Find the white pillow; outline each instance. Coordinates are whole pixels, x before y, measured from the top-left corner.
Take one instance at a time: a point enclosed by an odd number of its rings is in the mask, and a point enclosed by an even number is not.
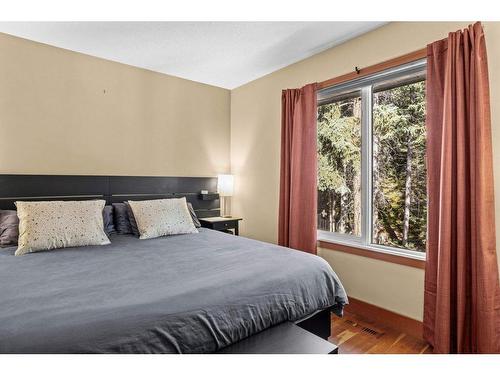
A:
[[[140,236],[140,239],[146,239],[169,235],[192,233],[199,233],[194,225],[188,209],[186,199],[184,198],[177,198],[175,199],[162,199],[142,201],[128,201],[136,221]]]
[[[95,245],[105,245],[111,243],[104,232],[102,212],[105,204],[105,200],[92,200],[90,201],[61,201],[27,202],[19,201],[15,202],[19,219],[19,232],[18,247],[14,255],[21,255],[33,252],[58,248]]]

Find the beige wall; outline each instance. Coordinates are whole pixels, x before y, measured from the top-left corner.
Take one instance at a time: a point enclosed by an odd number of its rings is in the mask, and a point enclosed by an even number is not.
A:
[[[0,33],[0,173],[151,175],[192,176],[210,176],[229,171],[230,129],[230,91],[81,54],[6,35]]]
[[[281,89],[299,87],[308,83],[327,79],[352,71],[354,66],[368,66],[424,47],[427,43],[446,37],[448,32],[465,27],[468,23],[392,23],[383,27],[240,87],[231,92],[231,167],[235,177],[235,196],[233,200],[233,212],[243,217],[242,233],[247,236],[275,243],[277,236],[278,198],[279,192],[280,114]],[[321,248],[320,253],[332,266],[341,278],[349,294],[354,297],[416,319],[422,320],[423,300],[423,274],[421,270]],[[496,192],[497,232],[500,227],[500,110],[497,104],[500,100],[500,23],[484,23],[489,55],[495,165]]]

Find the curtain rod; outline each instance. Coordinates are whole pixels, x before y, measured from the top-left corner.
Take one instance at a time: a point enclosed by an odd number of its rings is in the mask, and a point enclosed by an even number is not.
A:
[[[424,58],[427,56],[427,50],[428,49],[424,48],[419,50],[373,65],[361,69],[356,66],[353,72],[352,72],[335,77],[318,83],[318,90],[324,89],[324,88],[351,80],[357,78],[376,73],[383,70]]]

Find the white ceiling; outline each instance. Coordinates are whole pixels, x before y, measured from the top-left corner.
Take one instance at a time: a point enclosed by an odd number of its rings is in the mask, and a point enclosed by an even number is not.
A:
[[[9,34],[106,59],[221,87],[232,89],[381,26],[386,22],[0,22],[0,31]]]

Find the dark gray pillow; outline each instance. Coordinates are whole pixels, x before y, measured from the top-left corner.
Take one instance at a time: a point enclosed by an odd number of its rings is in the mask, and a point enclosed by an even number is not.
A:
[[[128,217],[130,223],[131,231],[135,236],[139,237],[140,235],[138,228],[137,223],[134,216],[132,209],[128,203],[129,202],[124,202],[127,211]]]
[[[189,202],[188,201],[187,205],[195,227],[200,228],[201,226],[201,224],[197,216],[191,203]]]
[[[18,241],[19,233],[19,221],[16,210],[0,210],[0,247],[4,247],[13,246],[17,245]]]
[[[113,206],[109,205],[106,205],[103,210],[103,215],[104,229],[107,234],[115,233],[116,232],[114,223],[113,210],[114,212]]]
[[[120,234],[132,234],[131,226],[127,212],[127,209],[125,203],[113,203],[114,218],[115,230]]]

